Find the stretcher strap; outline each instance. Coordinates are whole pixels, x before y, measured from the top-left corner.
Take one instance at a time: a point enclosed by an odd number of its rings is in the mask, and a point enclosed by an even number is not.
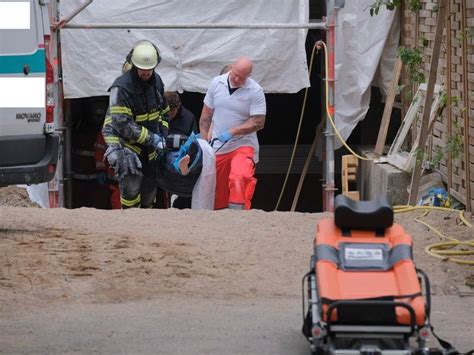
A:
[[[412,249],[410,245],[404,244],[400,244],[390,248],[387,244],[377,243],[340,243],[338,248],[325,244],[317,245],[315,249],[316,261],[321,261],[323,260],[331,262],[337,265],[338,269],[345,270],[360,271],[386,271],[391,269],[397,263],[402,260],[412,260]]]
[[[374,236],[380,238],[385,236],[385,228],[375,228],[373,229],[374,233]],[[352,235],[352,229],[348,227],[341,227],[341,235],[347,237],[351,237]]]
[[[398,299],[403,299],[407,298],[409,299],[413,299],[417,297],[422,296],[422,292],[416,292],[416,293],[401,295],[391,295],[375,297],[368,298],[346,299],[339,299],[335,300],[324,297],[321,298],[321,300],[322,304],[329,305],[337,301],[345,301],[343,300],[352,301],[392,301]]]
[[[445,340],[440,338],[434,331],[434,327],[430,324],[431,331],[433,335],[437,340],[444,350],[443,354],[450,355],[458,355],[461,353],[454,348],[452,344]],[[474,349],[471,350],[466,352],[461,355],[473,355],[474,353]]]

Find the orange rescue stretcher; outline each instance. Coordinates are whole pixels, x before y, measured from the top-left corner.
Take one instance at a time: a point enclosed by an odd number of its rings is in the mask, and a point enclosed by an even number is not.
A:
[[[426,354],[442,354],[442,351],[426,348],[426,341],[433,331],[429,321],[430,309],[430,286],[428,278],[422,271],[416,268],[413,260],[411,236],[399,225],[393,223],[394,217],[393,210],[388,197],[384,196],[372,201],[354,201],[342,195],[338,195],[335,200],[334,218],[325,219],[319,222],[314,243],[314,254],[311,258],[309,272],[303,277],[303,333],[310,343],[312,354],[364,355],[381,354],[391,355]],[[449,343],[445,342],[434,335],[443,347],[449,348],[447,353],[456,353]]]

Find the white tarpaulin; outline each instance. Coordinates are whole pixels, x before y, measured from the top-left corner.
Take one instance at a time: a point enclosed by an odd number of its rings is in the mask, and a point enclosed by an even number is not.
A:
[[[257,80],[266,92],[294,93],[309,85],[305,48],[306,29],[188,29],[184,30],[168,29],[62,29],[61,34],[65,98],[107,95],[107,90],[116,77],[120,75],[125,57],[136,41],[147,38],[159,47],[163,60],[156,70],[164,79],[166,90],[205,92],[212,77],[218,75],[223,66],[242,54],[252,58],[254,62],[253,78]],[[250,1],[234,0],[221,1],[209,0],[174,0],[162,1],[150,0],[132,1],[96,0],[72,20],[70,24],[114,23],[161,24],[235,23],[250,24],[275,23],[308,23],[309,6],[307,0],[254,0]],[[75,1],[60,2],[62,16],[68,16],[80,3]]]
[[[369,11],[370,5],[375,1],[371,0],[351,0],[345,2],[345,7],[338,12],[336,32],[336,64],[335,73],[336,77],[335,90],[335,123],[343,138],[347,139],[360,120],[364,119],[369,107],[371,85],[379,86],[384,96],[390,82],[399,41],[400,28],[396,11],[388,11],[383,7],[378,15],[371,17]],[[335,137],[335,144],[336,148],[342,147],[340,141]]]

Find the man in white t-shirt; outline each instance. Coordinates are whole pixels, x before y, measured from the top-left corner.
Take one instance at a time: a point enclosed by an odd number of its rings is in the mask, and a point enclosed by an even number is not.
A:
[[[258,161],[259,146],[256,132],[264,127],[266,111],[266,103],[263,91],[259,84],[250,77],[253,66],[252,61],[246,57],[240,57],[233,64],[229,72],[213,78],[206,94],[200,120],[200,129],[201,137],[211,142],[216,154],[216,184],[215,209],[229,208],[238,209],[250,209],[251,202],[257,181],[254,177],[255,165]]]

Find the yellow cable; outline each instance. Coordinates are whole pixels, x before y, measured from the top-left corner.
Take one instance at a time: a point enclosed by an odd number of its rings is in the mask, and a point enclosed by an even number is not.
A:
[[[474,265],[474,260],[468,260],[456,258],[447,255],[453,255],[457,256],[462,255],[473,255],[474,251],[442,251],[447,248],[452,248],[456,246],[463,245],[468,245],[469,247],[474,248],[474,240],[466,242],[445,242],[432,244],[425,247],[425,251],[430,255],[439,259],[451,261],[459,264],[470,265]]]
[[[301,111],[300,118],[294,145],[289,164],[288,168],[282,188],[275,208],[275,212],[277,210],[281,201],[291,170],[298,142],[302,124],[305,109],[307,100],[308,88],[305,88],[304,98]],[[316,43],[313,47],[310,59],[309,76],[311,76],[313,62],[314,54],[316,47]]]
[[[362,160],[373,161],[377,159],[364,157],[360,155],[353,151],[353,149],[349,146],[341,135],[335,124],[332,116],[329,109],[328,94],[329,91],[328,86],[328,80],[327,76],[329,71],[328,67],[328,63],[327,46],[322,40],[318,42],[324,47],[325,57],[325,64],[326,78],[325,82],[326,104],[326,112],[332,127],[336,135],[340,141],[351,153],[353,155]]]
[[[472,228],[472,223],[468,222],[464,215],[464,210],[458,210],[450,208],[445,207],[433,206],[418,206],[402,205],[398,205],[393,207],[395,213],[400,213],[407,212],[415,210],[423,209],[432,210],[436,210],[452,212],[458,212],[460,220],[462,221],[465,226]]]
[[[415,221],[422,224],[441,238],[450,240],[451,241],[431,244],[425,247],[425,252],[434,257],[442,260],[446,260],[465,265],[474,265],[474,260],[468,260],[452,257],[455,256],[461,256],[474,255],[474,240],[466,241],[460,241],[454,238],[445,235],[435,228],[426,222],[421,220],[420,218],[424,217],[428,214],[430,210],[446,211],[451,212],[459,212],[460,219],[468,228],[472,228],[472,224],[468,222],[463,213],[464,211],[444,207],[432,206],[394,206],[394,213],[401,213],[418,210],[424,210],[423,214],[414,218]],[[459,246],[465,246],[473,249],[469,250],[450,250]]]

